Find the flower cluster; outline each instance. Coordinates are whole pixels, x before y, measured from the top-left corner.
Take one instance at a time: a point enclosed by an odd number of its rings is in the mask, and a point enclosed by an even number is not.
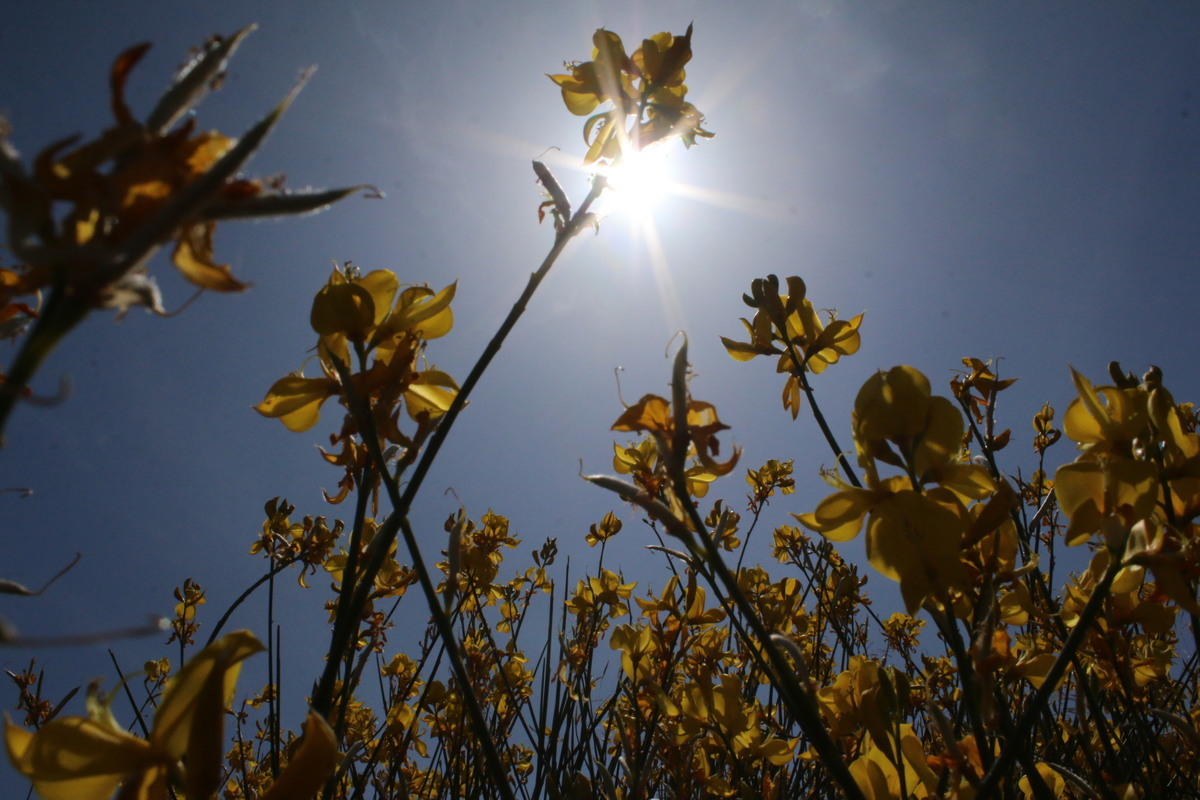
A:
[[[585,162],[590,163],[603,159],[613,160],[670,137],[678,137],[689,147],[697,137],[710,139],[713,134],[703,128],[703,116],[685,97],[687,93],[685,65],[690,61],[692,29],[691,24],[682,36],[662,32],[647,39],[629,56],[621,38],[611,31],[600,29],[593,36],[592,61],[566,63],[569,73],[549,76],[561,89],[564,102],[573,115],[588,117],[584,125],[584,140],[589,146]],[[612,108],[593,114],[597,107],[609,102]]]
[[[159,288],[146,265],[164,244],[173,243],[172,261],[183,277],[201,290],[236,293],[248,287],[214,257],[213,242],[217,222],[230,219],[256,219],[303,214],[321,209],[365,187],[291,194],[282,189],[282,179],[264,180],[245,178],[239,174],[289,106],[304,81],[238,141],[216,131],[198,131],[193,110],[207,94],[221,84],[227,61],[254,25],[228,37],[214,36],[190,58],[146,117],[138,118],[125,100],[127,78],[149,48],[149,43],[130,48],[117,58],[108,75],[114,123],[96,138],[81,142],[78,136],[62,139],[41,150],[28,171],[8,140],[8,125],[0,118],[0,206],[7,217],[8,248],[20,263],[0,270],[0,339],[19,337],[36,321],[6,375],[0,372],[0,430],[43,359],[64,335],[96,308],[116,308],[122,316],[133,305],[164,315]]]
[[[859,464],[867,478],[865,488],[852,487],[832,472],[826,478],[839,490],[820,503],[814,512],[796,515],[799,522],[836,542],[855,538],[868,515],[867,552],[871,565],[885,575],[899,582],[909,614],[929,599],[950,606],[947,590],[965,588],[968,578],[962,559],[964,536],[971,520],[965,503],[989,496],[996,489],[987,469],[964,459],[961,453],[963,426],[961,414],[947,398],[931,396],[929,381],[915,369],[903,366],[875,374],[861,389],[854,404],[853,423]],[[904,474],[880,478],[879,462],[903,469]]]
[[[402,287],[394,272],[379,269],[362,276],[354,267],[336,268],[314,300],[309,321],[318,336],[317,355],[324,376],[308,378],[297,372],[275,381],[256,410],[264,416],[279,419],[290,431],[303,432],[316,425],[324,401],[337,396],[349,412],[340,433],[331,437],[332,444],[341,446],[340,453],[323,452],[326,460],[347,470],[339,492],[329,500],[339,502],[349,494],[357,475],[370,461],[361,426],[370,423],[382,447],[396,445],[399,459],[411,459],[453,401],[458,386],[450,375],[422,363],[426,342],[447,334],[454,324],[450,304],[457,288],[454,283],[436,292],[425,286]],[[410,435],[401,430],[401,408],[418,428]]]
[[[24,726],[5,719],[7,758],[45,800],[198,800],[355,800],[359,798],[832,797],[860,800],[1192,796],[1200,769],[1200,601],[1200,434],[1194,405],[1174,401],[1156,367],[1138,380],[1113,364],[1109,386],[1073,373],[1076,394],[1056,430],[1050,404],[1033,415],[1035,470],[1009,479],[995,457],[1017,437],[996,424],[997,397],[1013,385],[990,361],[965,357],[947,399],[910,365],[877,372],[865,380],[850,412],[853,451],[842,450],[807,378],[859,350],[860,320],[818,315],[799,277],[757,279],[743,300],[755,310],[747,342],[723,341],[733,359],[770,355],[786,378],[783,407],[797,417],[801,390],[841,468],[823,474],[836,491],[771,534],[772,569],[753,562],[752,533],[796,491],[795,460],[772,458],[744,475],[751,492],[741,513],[710,495],[741,455],[720,459],[718,440],[728,429],[712,404],[692,399],[686,340],[675,358],[669,398],[648,394],[624,409],[612,428],[641,438],[613,448],[616,476],[584,476],[636,508],[664,566],[662,586],[642,588],[604,558],[632,535],[615,510],[579,533],[596,563],[555,578],[558,539],[548,538],[520,564],[518,523],[491,510],[474,519],[461,506],[417,539],[411,500],[456,413],[503,337],[495,339],[462,387],[425,361],[426,343],[451,331],[454,287],[403,286],[395,273],[334,270],[310,307],[321,376],[290,375],[275,382],[256,409],[297,432],[311,429],[330,397],[345,411],[324,459],[346,470],[334,503],[354,495],[352,521],[303,516],[285,500],[270,500],[250,551],[267,557],[266,572],[228,607],[200,652],[185,658],[212,605],[202,586],[189,578],[176,590],[171,639],[181,648],[178,670],[165,657],[144,662],[143,694],[89,691],[83,715],[64,716],[34,665],[9,673]],[[44,312],[12,293],[36,289],[40,264],[54,264],[55,280],[88,275],[94,291],[70,295],[86,310],[120,289],[157,308],[137,261],[119,270],[103,258],[175,239],[177,265],[205,288],[241,287],[207,252],[214,219],[289,202],[262,183],[220,176],[240,144],[176,124],[244,33],[200,52],[146,123],[134,123],[122,100],[124,80],[141,51],[127,52],[112,71],[116,127],[94,143],[49,147],[28,180],[0,153],[0,200],[14,208],[19,252],[49,259],[0,272],[0,339]],[[624,145],[706,135],[683,85],[691,28],[684,36],[656,35],[629,57],[614,33],[597,31],[593,59],[553,78],[572,112],[588,116],[589,160],[620,159]],[[286,588],[273,579],[294,565],[306,590],[306,575],[327,575],[332,644],[299,733],[283,723],[287,687],[275,614]],[[865,527],[869,566],[898,583],[904,611],[877,613],[866,573],[835,549]],[[217,638],[230,614],[264,585],[272,648],[244,630]],[[244,660],[267,648],[267,683],[235,705],[235,685]],[[554,254],[580,223],[544,167],[538,170],[560,225]],[[392,653],[388,636],[399,615],[424,620],[425,634]],[[1063,437],[1077,443],[1077,457],[1048,477],[1047,453]],[[142,737],[117,724],[112,705],[120,695],[131,700]],[[70,207],[60,224],[25,230],[51,200]],[[53,259],[65,253],[101,267],[78,274]],[[422,541],[445,541],[440,562],[425,562]],[[413,613],[410,587],[419,584],[427,602]],[[37,594],[12,581],[0,581],[0,592]],[[379,514],[381,483],[393,508]],[[1063,561],[1083,568],[1062,580]]]
[[[778,356],[776,371],[789,374],[783,392],[783,404],[795,420],[801,408],[800,391],[807,386],[805,372],[819,374],[842,357],[855,354],[860,346],[859,328],[863,318],[862,313],[849,320],[838,320],[834,311],[829,311],[827,322],[823,323],[812,303],[807,297],[807,287],[799,276],[791,276],[786,279],[788,294],[780,294],[777,275],[752,281],[751,295],[743,295],[743,302],[757,310],[752,321],[740,319],[750,336],[749,343],[720,337],[729,355],[739,361],[747,361],[761,355]]]

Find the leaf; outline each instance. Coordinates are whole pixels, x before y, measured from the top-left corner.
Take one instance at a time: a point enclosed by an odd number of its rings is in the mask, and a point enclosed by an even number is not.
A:
[[[151,132],[159,134],[166,131],[200,102],[216,82],[228,59],[235,51],[243,39],[258,27],[252,23],[229,37],[215,39],[203,53],[186,64],[177,75],[171,85],[160,99],[146,120],[146,126]]]
[[[253,196],[230,199],[219,197],[207,205],[199,215],[200,220],[213,221],[240,219],[261,219],[301,215],[320,212],[332,204],[360,191],[366,192],[366,197],[375,198],[384,196],[375,187],[368,184],[361,184],[356,186],[330,190],[295,192],[263,192]]]

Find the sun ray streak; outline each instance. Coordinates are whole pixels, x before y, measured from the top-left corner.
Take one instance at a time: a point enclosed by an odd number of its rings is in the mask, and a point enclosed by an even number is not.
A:
[[[688,328],[685,315],[657,226],[652,217],[647,216],[639,227],[639,232],[645,243],[660,305],[662,316],[669,330],[673,331]]]

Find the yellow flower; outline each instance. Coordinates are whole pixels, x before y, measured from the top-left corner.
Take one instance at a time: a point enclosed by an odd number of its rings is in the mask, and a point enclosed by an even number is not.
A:
[[[1077,442],[1079,449],[1096,454],[1109,454],[1128,457],[1132,454],[1134,439],[1144,432],[1150,420],[1147,413],[1148,393],[1140,387],[1122,388],[1114,386],[1095,387],[1082,375],[1072,368],[1072,377],[1079,396],[1069,405],[1063,420],[1063,429],[1066,435]]]
[[[241,630],[224,637],[197,654],[166,686],[149,740],[139,739],[116,726],[108,713],[95,713],[90,717],[71,717],[52,721],[34,733],[6,721],[5,737],[8,756],[16,769],[31,780],[39,795],[48,800],[104,800],[122,781],[126,782],[121,798],[165,798],[168,780],[178,779],[184,756],[188,764],[183,781],[188,797],[207,797],[219,787],[225,707],[231,698],[241,661],[264,648],[252,634]]]
[[[826,310],[827,322],[823,323],[812,303],[806,296],[806,285],[799,276],[786,277],[787,294],[780,294],[779,278],[773,274],[765,278],[752,281],[751,295],[743,295],[744,302],[757,310],[752,321],[740,319],[749,334],[749,342],[740,342],[721,336],[723,344],[731,357],[739,361],[748,361],[760,355],[778,355],[777,372],[789,374],[783,392],[783,405],[796,419],[801,405],[800,392],[806,385],[801,376],[803,372],[821,373],[830,365],[858,351],[861,343],[860,328],[864,314],[859,314],[849,321],[837,319],[835,310]]]
[[[632,86],[630,72],[632,64],[618,35],[605,29],[598,29],[593,36],[593,47],[592,61],[567,65],[572,73],[549,76],[561,89],[564,102],[571,113],[580,116],[588,116],[603,102],[610,101],[632,114],[637,94]]]
[[[838,491],[824,499],[812,513],[792,515],[805,526],[836,542],[855,538],[868,518],[867,553],[871,565],[889,578],[899,581],[907,612],[912,613],[930,598],[944,602],[946,588],[963,588],[969,581],[962,560],[965,530],[970,522],[965,503],[994,495],[998,488],[984,467],[962,461],[960,451],[963,429],[962,416],[948,399],[931,395],[928,379],[913,367],[899,366],[871,376],[857,395],[852,417],[859,462],[865,471],[866,488],[852,487],[833,474],[826,478]],[[906,469],[907,474],[880,479],[876,460]]]
[[[279,419],[291,431],[302,432],[317,424],[322,404],[343,391],[336,363],[352,369],[352,348],[364,368],[369,354],[374,356],[371,365],[352,375],[357,393],[388,404],[402,399],[410,418],[418,422],[435,420],[447,411],[459,389],[452,376],[435,369],[417,370],[422,341],[443,336],[454,326],[450,304],[457,288],[454,283],[437,292],[419,285],[402,289],[394,272],[379,269],[362,276],[353,269],[335,269],[326,285],[316,294],[310,316],[311,327],[319,334],[317,351],[324,376],[309,378],[295,372],[276,381],[256,410],[266,417]]]
[[[630,56],[618,34],[604,29],[597,30],[593,37],[592,61],[567,63],[570,73],[547,76],[561,89],[563,101],[572,114],[588,117],[584,125],[584,138],[589,147],[584,163],[605,159],[614,160],[660,141],[677,137],[690,148],[697,137],[710,138],[714,134],[702,128],[703,116],[692,104],[686,101],[685,66],[690,59],[692,28],[690,24],[685,34],[676,36],[666,32],[654,35]],[[612,103],[612,108],[594,113],[604,103]]]
[[[685,418],[688,437],[694,445],[696,457],[706,470],[717,477],[725,475],[732,471],[740,456],[740,450],[735,448],[732,457],[727,462],[719,462],[714,459],[719,454],[719,445],[715,434],[730,427],[719,420],[715,406],[708,402],[689,400]],[[659,396],[647,394],[626,410],[612,426],[612,430],[650,433],[659,435],[666,444],[672,442],[675,435],[674,413],[668,400]],[[706,482],[697,474],[692,476],[695,482]],[[618,453],[617,459],[629,461]],[[698,487],[692,486],[693,494]]]
[[[166,686],[149,739],[140,739],[117,726],[106,706],[91,703],[91,716],[55,719],[34,733],[5,720],[5,742],[9,760],[20,773],[29,778],[38,794],[46,800],[105,800],[123,783],[120,800],[160,800],[168,796],[168,784],[180,784],[187,798],[210,798],[220,787],[226,707],[232,697],[242,660],[265,648],[249,631],[238,631],[221,638],[192,658]],[[309,798],[320,787],[337,763],[337,749],[330,728],[312,713],[305,725],[304,742],[288,767],[264,797]]]

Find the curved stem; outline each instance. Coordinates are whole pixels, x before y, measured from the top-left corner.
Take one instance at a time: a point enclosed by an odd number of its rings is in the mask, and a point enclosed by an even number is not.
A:
[[[239,595],[226,610],[216,624],[206,642],[206,647],[214,642],[228,620],[239,606],[253,594],[256,590],[269,581],[276,575],[299,560],[300,556],[294,556],[278,562],[269,568],[268,572],[258,579]]]

